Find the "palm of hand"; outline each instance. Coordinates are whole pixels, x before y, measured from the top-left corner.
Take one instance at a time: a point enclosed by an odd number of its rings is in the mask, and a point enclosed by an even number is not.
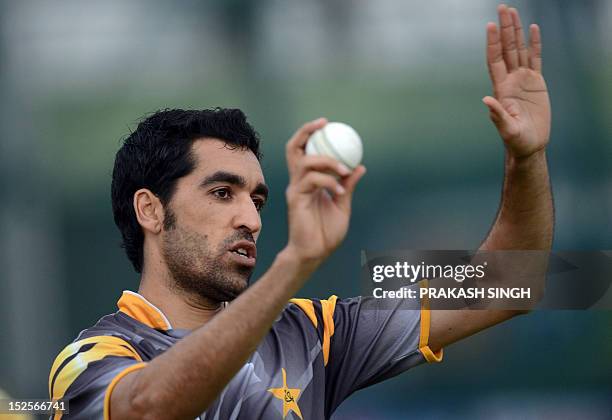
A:
[[[498,130],[510,154],[515,157],[527,157],[545,148],[549,140],[551,119],[550,104],[546,84],[542,75],[541,42],[540,30],[536,24],[529,27],[530,34],[529,47],[525,43],[520,17],[516,9],[501,4],[498,8],[500,28],[492,22],[487,25],[487,62],[495,97],[486,97],[482,100],[489,108],[491,118]]]
[[[526,68],[519,68],[507,76],[499,85],[495,86],[495,96],[511,118],[506,125],[499,127],[501,136],[509,149],[517,156],[530,155],[545,147],[549,139],[551,118],[549,98],[545,81],[541,74],[536,71]]]

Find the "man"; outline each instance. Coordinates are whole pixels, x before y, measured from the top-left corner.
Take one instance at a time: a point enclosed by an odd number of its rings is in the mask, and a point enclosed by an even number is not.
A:
[[[290,181],[287,191],[289,234],[287,244],[258,282],[246,288],[257,258],[255,245],[262,226],[259,212],[267,198],[267,188],[259,162],[258,137],[239,110],[218,109],[201,111],[164,110],[144,120],[117,153],[112,186],[113,211],[128,257],[142,277],[138,293],[125,292],[118,303],[119,311],[101,319],[62,351],[51,368],[49,387],[51,398],[70,400],[69,418],[157,419],[214,418],[242,419],[327,418],[350,393],[398,374],[422,362],[440,362],[443,347],[520,313],[512,310],[432,311],[424,306],[403,303],[392,309],[380,309],[374,298],[312,300],[292,298],[318,266],[340,245],[348,229],[352,195],[365,170],[362,165],[351,172],[330,158],[304,155],[306,139],[327,122],[323,118],[303,125],[288,142],[286,150]],[[502,202],[494,226],[482,245],[481,250],[549,249],[552,241],[552,204],[545,154],[550,128],[550,106],[541,68],[540,28],[531,25],[529,48],[525,44],[518,12],[503,5],[499,7],[500,30],[493,22],[487,25],[487,59],[495,96],[483,98],[506,146],[506,167]]]

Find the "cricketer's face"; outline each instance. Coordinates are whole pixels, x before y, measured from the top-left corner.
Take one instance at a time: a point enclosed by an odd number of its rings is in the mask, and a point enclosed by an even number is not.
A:
[[[234,148],[217,139],[204,139],[193,142],[192,151],[196,163],[195,168],[190,174],[178,180],[175,192],[165,209],[164,228],[162,242],[162,253],[175,286],[184,291],[214,301],[229,301],[238,296],[247,286],[256,262],[256,242],[261,229],[260,210],[267,198],[267,189],[259,162],[254,154],[248,149]]]

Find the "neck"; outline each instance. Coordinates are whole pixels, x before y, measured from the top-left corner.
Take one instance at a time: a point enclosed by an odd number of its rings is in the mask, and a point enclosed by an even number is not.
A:
[[[175,288],[171,288],[164,284],[158,279],[151,279],[143,272],[138,293],[144,297],[161,311],[168,319],[174,329],[184,329],[193,330],[200,327],[213,318],[224,307],[223,303],[204,299],[190,295]]]

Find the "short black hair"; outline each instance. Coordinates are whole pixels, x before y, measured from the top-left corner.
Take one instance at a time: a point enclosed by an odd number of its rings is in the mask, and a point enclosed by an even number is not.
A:
[[[134,193],[139,189],[146,188],[153,192],[165,207],[169,203],[175,190],[178,179],[187,175],[193,171],[196,163],[192,153],[192,145],[194,141],[203,138],[215,138],[224,141],[228,146],[252,151],[260,161],[259,135],[247,121],[245,114],[239,109],[215,108],[200,110],[167,109],[158,111],[144,118],[125,140],[116,155],[112,177],[111,194],[114,220],[122,235],[122,246],[138,274],[142,271],[144,234],[137,220],[133,204]]]

